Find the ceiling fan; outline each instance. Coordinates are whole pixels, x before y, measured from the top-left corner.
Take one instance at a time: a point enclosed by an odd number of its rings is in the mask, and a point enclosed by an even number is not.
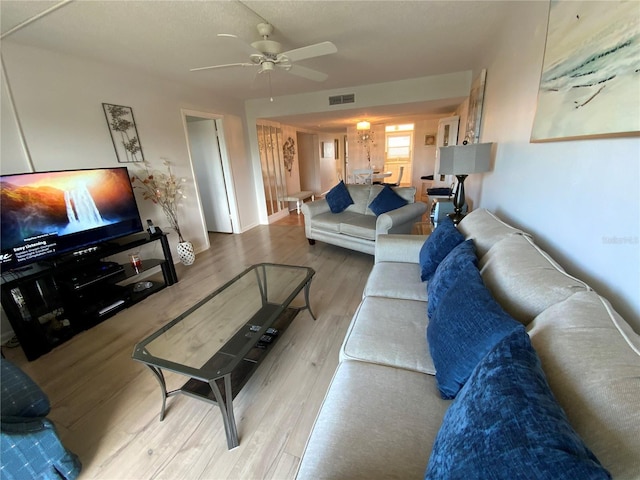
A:
[[[330,54],[337,52],[337,47],[331,42],[327,41],[283,52],[281,43],[269,39],[274,27],[268,23],[261,23],[257,25],[257,29],[262,39],[249,44],[232,34],[218,34],[218,37],[234,39],[249,56],[249,62],[236,63],[193,68],[189,71],[197,71],[233,67],[259,67],[258,73],[270,72],[280,68],[289,73],[311,80],[320,82],[328,78],[327,74],[293,63],[298,61]]]

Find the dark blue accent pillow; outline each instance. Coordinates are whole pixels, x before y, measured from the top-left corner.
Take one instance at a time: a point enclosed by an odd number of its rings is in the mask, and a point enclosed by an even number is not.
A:
[[[478,261],[475,246],[472,239],[463,242],[455,247],[438,266],[435,273],[427,285],[428,299],[428,315],[430,319],[433,315],[442,297],[455,281],[459,273],[467,264],[471,264],[477,267]]]
[[[555,400],[527,334],[521,328],[506,337],[483,359],[446,413],[432,450],[425,479],[506,480],[518,479],[539,480],[584,480],[611,479],[610,475],[602,466],[571,426],[564,412]]]
[[[465,383],[479,362],[500,340],[515,330],[524,330],[524,326],[509,316],[495,300],[484,284],[477,267],[472,264],[467,264],[460,271],[457,278],[443,296],[427,326],[427,338],[430,352],[436,371],[436,381],[442,397],[446,399],[454,398]]]
[[[434,231],[430,234],[421,248],[419,255],[419,260],[421,268],[421,281],[429,281],[435,273],[436,269],[439,264],[456,246],[464,241],[464,237],[457,229],[450,218],[447,217],[439,222]]]
[[[389,186],[385,185],[383,189],[369,205],[369,207],[374,213],[377,216],[387,212],[407,205],[408,201],[401,197]]]
[[[350,205],[354,203],[344,182],[340,180],[340,183],[333,187],[326,195],[326,200],[329,206],[332,213],[339,213],[343,211]]]

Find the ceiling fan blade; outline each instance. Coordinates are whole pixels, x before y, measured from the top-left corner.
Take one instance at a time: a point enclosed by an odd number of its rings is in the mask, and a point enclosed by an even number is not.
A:
[[[290,73],[310,80],[321,82],[327,79],[328,75],[322,72],[295,64],[285,69]]]
[[[277,57],[286,57],[289,61],[293,62],[310,58],[336,53],[337,52],[337,48],[332,42],[327,41],[319,43],[295,49],[282,53]]]
[[[253,63],[234,63],[232,64],[227,64],[211,66],[202,67],[194,68],[190,69],[191,72],[204,70],[213,69],[232,67],[240,66],[241,67],[246,67],[259,66]]]
[[[231,34],[217,34],[218,37],[222,38],[226,38],[232,41],[247,54],[250,55],[257,54],[255,53],[261,54],[261,52],[248,43],[241,39],[235,35]]]

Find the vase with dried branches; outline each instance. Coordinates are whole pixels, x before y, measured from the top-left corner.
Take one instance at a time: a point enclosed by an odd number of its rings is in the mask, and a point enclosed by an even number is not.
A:
[[[156,170],[151,170],[150,164],[146,161],[143,162],[144,166],[144,171],[139,174],[134,174],[131,178],[133,187],[142,191],[143,199],[150,200],[161,207],[171,227],[177,234],[179,239],[178,250],[178,255],[183,264],[189,265],[195,262],[195,256],[192,244],[183,238],[179,223],[178,210],[179,201],[186,198],[183,191],[183,185],[186,181],[185,179],[176,177],[172,170],[171,162],[167,159],[163,159],[163,163],[167,170],[166,173]]]

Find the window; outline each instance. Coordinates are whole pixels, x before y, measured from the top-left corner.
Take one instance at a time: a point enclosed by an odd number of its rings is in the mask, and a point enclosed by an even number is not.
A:
[[[410,161],[412,156],[412,134],[387,134],[387,142],[386,155],[387,161],[395,161],[406,160]]]
[[[385,145],[385,163],[384,170],[391,173],[390,181],[397,180],[400,176],[402,170],[401,185],[410,185],[412,180],[413,142],[413,124],[404,124],[402,125],[391,125],[385,127],[386,134]]]

